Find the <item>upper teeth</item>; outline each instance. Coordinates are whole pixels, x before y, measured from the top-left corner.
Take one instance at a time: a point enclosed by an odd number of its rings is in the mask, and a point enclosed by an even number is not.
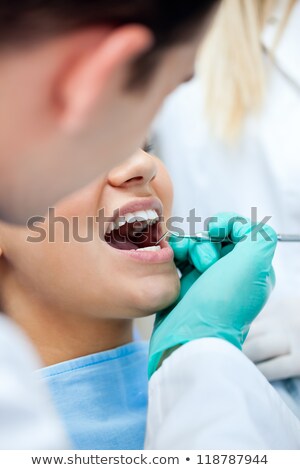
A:
[[[131,212],[133,213],[127,213],[117,219],[109,224],[106,232],[108,235],[112,231],[121,227],[127,223],[133,223],[137,221],[140,222],[145,222],[145,228],[147,225],[151,225],[159,221],[159,216],[155,210],[150,209],[150,210]]]

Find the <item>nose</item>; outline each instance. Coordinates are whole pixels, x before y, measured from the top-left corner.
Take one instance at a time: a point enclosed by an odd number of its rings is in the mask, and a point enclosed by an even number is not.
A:
[[[155,177],[157,173],[157,166],[154,158],[153,158],[148,154],[141,150],[140,150],[127,160],[121,165],[111,170],[108,175],[108,181],[110,185],[115,187],[126,188],[136,186],[144,186],[151,182]]]

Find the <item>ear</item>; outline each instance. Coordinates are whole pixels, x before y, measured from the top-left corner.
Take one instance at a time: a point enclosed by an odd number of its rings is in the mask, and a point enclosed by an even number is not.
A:
[[[153,45],[154,38],[150,30],[141,25],[128,25],[113,29],[107,29],[99,35],[96,44],[89,44],[77,59],[74,64],[70,66],[66,74],[61,78],[56,95],[60,104],[59,115],[60,127],[67,132],[75,132],[83,126],[87,118],[94,108],[96,104],[100,102],[102,96],[105,97],[108,87],[116,77],[122,77],[122,71],[126,70],[130,63]]]

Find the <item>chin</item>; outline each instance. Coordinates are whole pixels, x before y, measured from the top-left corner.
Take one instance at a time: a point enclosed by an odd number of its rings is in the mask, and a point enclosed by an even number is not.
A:
[[[135,291],[134,302],[137,314],[134,316],[139,317],[148,316],[166,308],[172,304],[178,297],[180,290],[180,282],[177,273],[171,276],[156,276],[155,279],[149,279],[143,282],[143,286]]]

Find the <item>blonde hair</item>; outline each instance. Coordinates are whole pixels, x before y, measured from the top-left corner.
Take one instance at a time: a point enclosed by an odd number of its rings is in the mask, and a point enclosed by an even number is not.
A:
[[[240,133],[246,115],[251,112],[259,110],[263,102],[266,84],[266,66],[262,55],[261,37],[264,26],[277,5],[277,0],[223,0],[211,30],[201,51],[201,55],[199,59],[199,70],[204,88],[205,98],[205,105],[207,116],[212,125],[215,135],[228,141],[234,141]],[[274,42],[273,48],[275,48],[296,0],[286,0],[286,6],[284,16]]]

